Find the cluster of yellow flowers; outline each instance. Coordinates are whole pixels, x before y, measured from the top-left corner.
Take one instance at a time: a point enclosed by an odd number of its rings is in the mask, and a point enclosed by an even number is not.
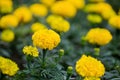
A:
[[[0,36],[1,40],[7,42],[12,42],[14,40],[15,36],[14,32],[12,30],[6,29],[7,30],[3,30]]]
[[[0,0],[0,13],[8,13],[12,12],[13,8],[13,4],[12,0]]]
[[[12,76],[16,74],[19,69],[16,63],[9,59],[5,58],[1,56],[0,57],[0,71],[4,74],[8,74],[6,75]]]
[[[85,11],[88,12],[92,12],[101,14],[102,17],[107,20],[113,16],[117,15],[116,14],[114,10],[112,9],[111,5],[107,4],[109,3],[103,2],[99,2],[101,3],[92,3],[85,6]]]
[[[60,38],[59,33],[58,35],[55,31],[46,29],[44,30],[36,31],[32,36],[33,44],[38,47],[42,49],[46,49],[51,50],[57,46],[60,42]]]
[[[88,42],[93,44],[102,45],[100,46],[108,44],[112,39],[112,35],[111,34],[107,29],[101,28],[94,28],[90,30],[87,34],[85,38]]]
[[[76,64],[75,68],[77,73],[83,77],[85,77],[85,79],[83,80],[100,80],[99,77],[103,76],[105,72],[105,68],[103,64],[101,63],[102,62],[90,56],[82,55],[82,56],[76,63]]]
[[[25,46],[23,49],[23,53],[27,55],[33,56],[34,57],[38,57],[39,53],[37,48],[32,46]]]
[[[59,32],[66,32],[70,29],[70,25],[68,21],[64,19],[60,16],[55,15],[52,15],[48,16],[48,18],[46,20],[49,25],[50,23],[50,27],[55,30]]]

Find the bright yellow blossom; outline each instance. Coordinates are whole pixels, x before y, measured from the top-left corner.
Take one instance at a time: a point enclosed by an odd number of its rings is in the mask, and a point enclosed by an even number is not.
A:
[[[23,53],[27,55],[29,55],[34,57],[38,57],[39,53],[37,48],[35,47],[29,46],[25,46],[23,49]]]
[[[45,5],[36,3],[37,4],[32,4],[30,7],[31,12],[36,16],[38,16],[43,17],[47,15],[48,11],[46,6]]]
[[[100,45],[102,46],[107,44],[112,40],[112,36],[110,32],[109,31],[109,30],[102,28],[94,28],[92,29],[88,32],[86,36],[86,40],[90,43]]]
[[[72,4],[78,9],[82,9],[85,5],[85,0],[66,0],[68,1]]]
[[[37,22],[33,24],[32,23],[31,29],[34,33],[35,32],[39,30],[47,29],[47,27],[43,24]]]
[[[26,23],[32,20],[32,14],[28,8],[24,6],[18,8],[14,11],[14,15],[20,20],[18,21],[21,21]]]
[[[87,16],[87,20],[91,22],[92,23],[101,23],[102,21],[102,20],[101,16],[100,16],[96,14],[90,14]]]
[[[11,27],[17,27],[19,22],[16,16],[15,16],[11,14],[3,16],[0,20],[0,28],[4,28],[3,29]]]
[[[76,64],[75,68],[77,73],[83,77],[97,77],[95,78],[103,76],[105,72],[105,68],[103,64],[101,63],[102,62],[90,56],[82,55],[82,56],[76,63]],[[84,79],[87,80],[89,79]],[[91,80],[91,79],[90,78],[90,80]]]
[[[120,29],[120,16],[114,16],[109,19],[109,23],[111,26],[115,28]]]
[[[59,33],[58,35],[55,31],[51,30],[49,30],[45,29],[47,30],[43,30],[37,31],[35,32],[32,37],[33,43],[34,45],[42,49],[46,49],[51,50],[57,46],[60,42],[60,38]]]
[[[49,7],[53,5],[54,4],[56,0],[41,0],[39,1]]]
[[[102,80],[100,78],[96,77],[85,77],[84,80]]]
[[[4,74],[6,74],[10,76],[14,76],[17,72],[19,69],[17,64],[11,60],[3,57],[1,55],[0,57],[0,71]]]
[[[8,29],[7,30],[3,30],[0,37],[2,38],[0,39],[6,42],[12,42],[14,39],[15,35],[13,31]]]
[[[74,5],[67,1],[59,1],[55,3],[51,6],[51,12],[55,14],[61,15],[65,17],[70,17],[70,18],[75,16],[76,14],[76,8],[73,6]]]
[[[64,19],[60,16],[53,15],[49,15],[51,16],[48,16],[47,21],[50,25],[51,28],[59,32],[66,32],[70,29],[70,25],[68,21]]]
[[[8,13],[12,12],[13,8],[13,4],[12,0],[0,0],[0,13]]]

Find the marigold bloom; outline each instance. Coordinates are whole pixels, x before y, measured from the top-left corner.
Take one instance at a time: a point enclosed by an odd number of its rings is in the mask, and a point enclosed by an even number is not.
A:
[[[27,55],[33,56],[34,57],[38,57],[39,53],[37,48],[32,46],[25,46],[23,49],[23,53]]]
[[[78,9],[82,9],[85,5],[85,0],[65,0],[68,1],[72,4]]]
[[[3,29],[5,28],[12,27],[17,27],[19,22],[16,16],[10,14],[8,15],[3,16],[0,20],[0,28],[4,28]]]
[[[35,32],[39,30],[47,29],[47,27],[45,25],[38,22],[34,23],[33,23],[31,27],[31,29],[34,33]]]
[[[0,57],[0,71],[4,74],[6,74],[10,76],[14,76],[17,72],[19,69],[16,63],[9,59],[5,58],[1,56]]]
[[[74,5],[67,1],[59,1],[55,3],[54,3],[52,7],[51,5],[51,12],[55,14],[61,15],[65,17],[74,17],[76,14],[76,8],[73,6]]]
[[[59,32],[66,32],[70,29],[70,25],[68,21],[63,19],[61,16],[51,15],[47,18],[47,21],[50,25],[51,28]]]
[[[87,20],[93,23],[101,23],[102,21],[102,20],[101,16],[93,14],[89,14],[87,17]]]
[[[14,15],[18,18],[18,20],[26,23],[30,21],[31,21],[32,17],[32,14],[28,8],[24,6],[18,8],[14,11]]]
[[[36,16],[38,16],[43,17],[47,15],[48,11],[46,6],[45,5],[36,3],[37,4],[32,4],[30,7],[31,12]]]
[[[102,80],[100,78],[94,77],[85,77],[84,80]]]
[[[1,36],[1,40],[5,41],[6,42],[12,42],[14,39],[15,35],[13,31],[8,29],[3,31],[2,30]]]
[[[3,13],[8,13],[12,12],[13,8],[13,5],[12,0],[0,0],[0,12]]]
[[[120,29],[120,16],[113,16],[115,17],[111,17],[109,20],[109,24],[113,27],[119,29]]]
[[[41,2],[47,6],[49,7],[53,5],[54,4],[56,0],[40,0],[40,2]]]
[[[34,45],[42,49],[46,49],[51,50],[57,46],[60,42],[60,37],[57,33],[52,30],[49,30],[45,29],[47,30],[43,30],[37,31],[35,32],[32,37],[33,43]]]
[[[75,68],[77,73],[83,77],[99,77],[103,76],[105,72],[105,68],[103,64],[101,63],[102,62],[90,56],[82,55],[82,56],[76,63],[76,64]],[[87,80],[87,79],[86,78],[86,80]]]
[[[92,29],[88,32],[86,36],[86,40],[90,43],[100,45],[102,45],[100,46],[108,44],[112,39],[112,35],[111,34],[107,29],[101,28],[94,28]]]

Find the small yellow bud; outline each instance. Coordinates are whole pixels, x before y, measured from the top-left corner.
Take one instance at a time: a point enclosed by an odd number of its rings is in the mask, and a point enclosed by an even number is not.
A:
[[[94,48],[94,51],[95,55],[99,55],[100,51],[100,48]]]
[[[68,74],[72,74],[73,68],[72,66],[68,66],[67,71]]]
[[[59,55],[60,57],[64,55],[64,50],[62,49],[59,50]]]

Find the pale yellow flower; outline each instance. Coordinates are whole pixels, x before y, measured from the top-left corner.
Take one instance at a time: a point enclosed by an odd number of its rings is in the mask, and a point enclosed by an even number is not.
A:
[[[3,30],[1,34],[1,40],[5,41],[6,42],[12,42],[14,40],[15,36],[14,32],[12,30],[6,29],[8,30]]]
[[[87,16],[87,20],[91,22],[92,23],[101,23],[102,21],[102,17],[96,14],[88,14]]]
[[[31,29],[34,33],[35,32],[39,30],[47,29],[47,27],[45,25],[38,22],[34,23],[33,23],[31,27]]]
[[[33,56],[34,57],[38,57],[39,53],[37,48],[32,46],[25,46],[23,49],[23,53],[27,55]]]

